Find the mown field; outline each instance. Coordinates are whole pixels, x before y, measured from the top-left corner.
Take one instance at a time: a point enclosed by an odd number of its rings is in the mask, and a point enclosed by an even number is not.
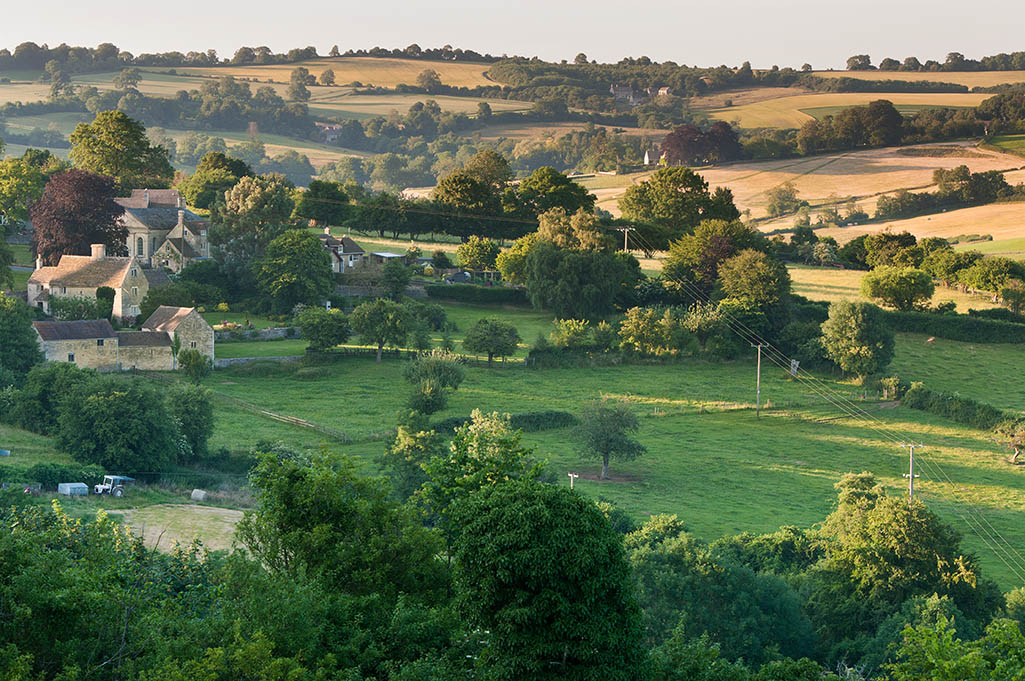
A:
[[[988,140],[990,144],[1011,153],[1021,155],[1025,155],[1025,135],[1006,135],[1002,136],[994,136]]]
[[[997,240],[967,243],[954,245],[956,250],[976,250],[988,255],[1006,257],[1018,260],[1025,260],[1025,237],[1021,238],[1003,239]]]
[[[849,106],[824,106],[811,108],[801,109],[801,113],[806,114],[817,120],[821,120],[829,116],[835,116]],[[895,105],[900,114],[908,118],[926,109],[934,108],[934,105],[926,104],[901,104]],[[951,108],[971,108],[969,107],[948,107]]]
[[[234,65],[210,67],[184,67],[177,69],[178,73],[211,76],[231,75],[237,78],[253,78],[287,83],[292,70],[298,66],[304,66],[319,78],[323,71],[329,69],[334,70],[336,83],[340,85],[358,82],[365,86],[395,87],[400,84],[415,85],[417,76],[426,69],[436,70],[445,85],[471,87],[496,84],[486,75],[490,65],[477,63],[360,57],[320,58],[319,59],[279,65]]]
[[[816,231],[821,236],[832,236],[842,243],[864,234],[877,232],[887,228],[897,232],[907,231],[919,238],[934,236],[947,238],[967,234],[990,234],[995,243],[1021,239],[1025,234],[1025,203],[997,203],[911,218],[838,228],[829,228]],[[973,243],[965,247],[983,249],[987,243]]]
[[[801,265],[789,265],[788,269],[792,280],[793,292],[811,299],[832,302],[842,300],[867,300],[860,295],[861,278],[867,273],[859,270],[839,269],[828,267],[816,267]],[[950,301],[956,302],[959,312],[965,313],[970,309],[987,309],[1000,306],[986,296],[969,294],[937,285],[932,301],[933,304]]]
[[[810,109],[820,109],[824,107],[841,108],[864,105],[877,99],[888,99],[899,109],[910,106],[955,107],[974,107],[992,95],[979,93],[818,93],[814,94],[796,94],[729,107],[714,107],[703,110],[707,115],[721,120],[738,122],[741,127],[750,128],[766,127],[781,128],[798,128],[813,117],[803,111]]]
[[[815,71],[814,75],[825,78],[850,78],[876,81],[897,80],[913,82],[939,82],[959,84],[969,87],[988,87],[1010,83],[1020,83],[1025,82],[1025,71],[988,71],[966,72],[920,72],[886,71],[873,70],[869,71]]]

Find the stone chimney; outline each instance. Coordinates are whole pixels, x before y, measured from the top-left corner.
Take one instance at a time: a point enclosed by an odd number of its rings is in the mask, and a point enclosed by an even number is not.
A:
[[[105,259],[106,252],[106,248],[105,244],[91,244],[91,261],[101,261]]]
[[[183,228],[184,233],[184,221],[185,213],[184,209],[179,207],[177,214],[177,223],[178,227]]]
[[[144,189],[144,204],[145,202],[144,208],[149,208],[150,206],[150,194],[148,189]]]
[[[35,267],[37,270],[42,268],[43,266],[42,257],[39,255],[36,256]]]
[[[176,191],[176,202],[177,208],[178,208],[180,212],[185,207],[180,193]]]

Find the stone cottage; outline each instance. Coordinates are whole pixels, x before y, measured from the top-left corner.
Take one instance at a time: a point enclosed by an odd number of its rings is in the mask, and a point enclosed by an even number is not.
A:
[[[114,290],[113,316],[121,320],[131,320],[139,315],[140,305],[149,289],[169,283],[169,277],[161,270],[144,268],[138,259],[132,256],[127,257],[107,256],[105,245],[93,243],[91,256],[63,255],[56,266],[43,267],[37,260],[37,268],[29,278],[27,286],[27,301],[30,306],[39,307],[49,315],[51,298],[66,296],[82,296],[95,298],[99,287],[108,287]]]

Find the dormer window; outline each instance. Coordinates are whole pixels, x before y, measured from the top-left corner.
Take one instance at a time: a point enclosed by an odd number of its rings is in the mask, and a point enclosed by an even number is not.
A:
[[[134,268],[130,270],[130,275],[133,277],[137,276],[137,269],[134,269]]]

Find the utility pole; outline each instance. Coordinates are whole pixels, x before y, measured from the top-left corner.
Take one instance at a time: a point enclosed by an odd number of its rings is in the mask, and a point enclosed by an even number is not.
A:
[[[624,245],[623,249],[626,253],[629,251],[628,246],[628,235],[630,231],[634,231],[636,229],[632,227],[623,227],[621,228],[617,228],[616,231],[621,231],[624,235]]]
[[[574,483],[575,479],[579,477],[579,475],[574,473],[568,473],[567,475],[569,476],[570,480],[570,488],[573,489],[574,487]]]
[[[760,418],[760,378],[761,356],[761,352],[763,345],[761,342],[756,345],[752,344],[752,347],[757,347],[757,359],[756,382],[756,418]]]
[[[921,447],[924,445],[912,443],[907,444],[902,443],[901,446],[909,450],[909,473],[903,475],[909,479],[909,486],[908,490],[909,498],[909,503],[913,500],[914,492],[914,479],[920,477],[914,473],[914,452],[916,447]]]

